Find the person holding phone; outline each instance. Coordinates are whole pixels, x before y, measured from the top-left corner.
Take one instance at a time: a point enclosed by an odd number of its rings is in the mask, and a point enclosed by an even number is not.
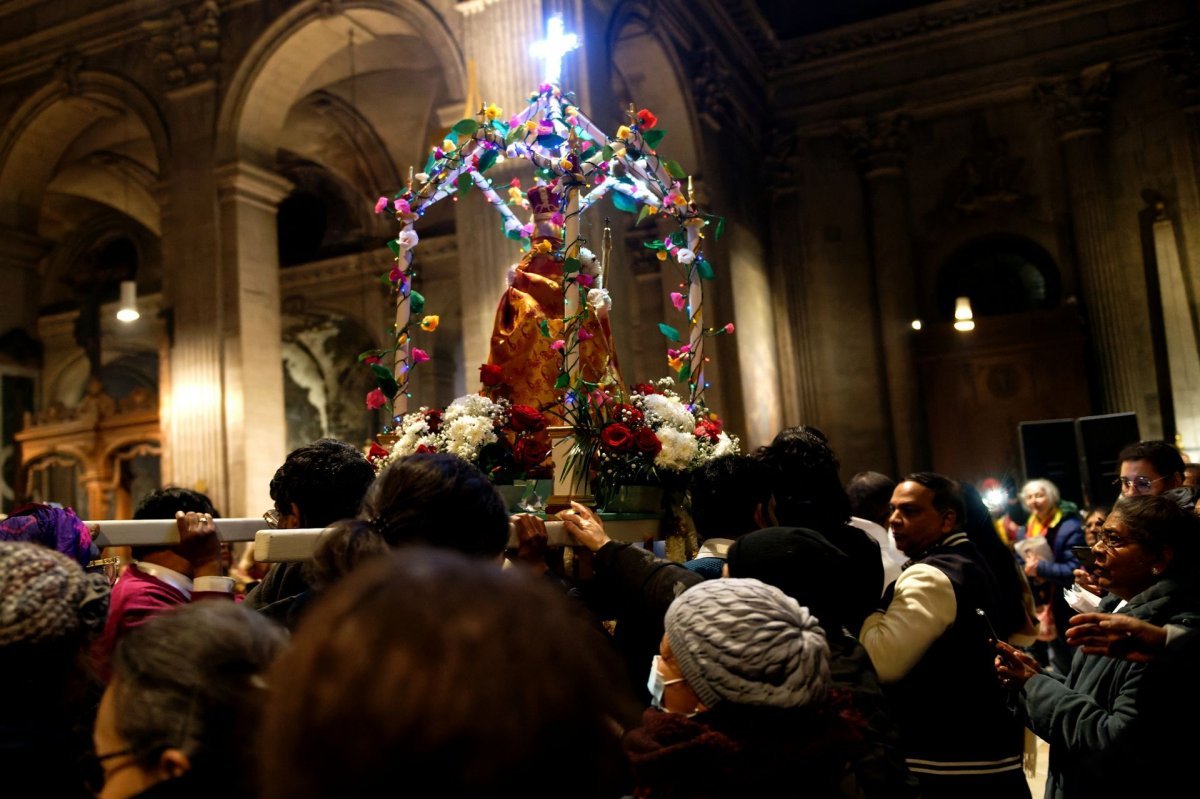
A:
[[[1043,671],[1032,657],[1002,642],[997,642],[995,665],[1000,684],[1014,692],[1025,714],[1027,727],[1052,745],[1046,797],[1058,798],[1133,795],[1145,794],[1147,774],[1153,774],[1156,789],[1188,779],[1187,737],[1176,734],[1181,725],[1192,723],[1200,698],[1192,680],[1169,679],[1154,663],[1137,662],[1078,652],[1066,678]],[[1150,495],[1119,499],[1098,537],[1093,572],[1099,585],[1116,599],[1115,612],[1155,625],[1173,624],[1191,628],[1200,626],[1200,605],[1194,585],[1200,558],[1200,521],[1169,499]]]

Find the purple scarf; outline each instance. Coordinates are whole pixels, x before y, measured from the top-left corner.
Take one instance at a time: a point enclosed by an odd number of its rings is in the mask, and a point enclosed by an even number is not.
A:
[[[30,506],[20,515],[12,516],[0,522],[0,541],[20,541],[36,543],[57,551],[73,559],[82,566],[86,566],[92,558],[92,533],[70,508],[63,509],[40,505]]]

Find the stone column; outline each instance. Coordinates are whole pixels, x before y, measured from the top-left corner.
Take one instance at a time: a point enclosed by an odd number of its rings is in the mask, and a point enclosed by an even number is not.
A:
[[[768,186],[772,200],[770,207],[771,221],[772,281],[778,290],[774,293],[774,314],[780,369],[783,425],[814,424],[819,417],[816,368],[810,343],[809,314],[806,305],[806,266],[801,242],[802,200],[798,158],[793,154],[771,160],[766,167],[771,180]]]
[[[169,371],[170,398],[164,398],[162,422],[166,441],[163,462],[163,482],[199,488],[209,494],[224,515],[233,515],[241,511],[229,505],[226,457],[222,330],[224,319],[217,196],[212,134],[216,114],[215,82],[205,81],[168,92],[165,111],[172,136],[170,157],[164,171],[162,242],[165,307],[170,309],[172,322]]]
[[[902,475],[920,467],[923,461],[923,419],[910,340],[911,322],[917,315],[913,248],[908,200],[909,190],[904,167],[907,154],[908,118],[898,115],[883,119],[871,118],[863,125],[849,133],[851,146],[863,175],[874,274],[876,335],[883,357],[884,373],[881,387],[889,417],[892,468],[895,475]]]
[[[463,16],[463,52],[469,68],[474,70],[476,84],[465,92],[470,109],[458,109],[453,119],[443,117],[446,128],[462,117],[464,110],[473,116],[481,102],[499,104],[506,118],[526,108],[529,93],[536,90],[539,82],[539,64],[530,53],[530,44],[544,36],[542,0],[483,0],[455,5]],[[456,225],[459,256],[463,335],[463,370],[467,387],[471,390],[478,386],[478,367],[486,361],[497,304],[506,286],[508,267],[520,260],[519,245],[505,237],[498,213],[473,190],[456,205]],[[487,174],[503,197],[505,184],[519,175],[525,188],[530,185],[531,170],[522,164],[497,164]]]
[[[15,330],[21,331],[30,338],[36,338],[39,297],[37,268],[39,262],[49,249],[50,243],[23,231],[12,229],[0,230],[0,286],[4,287],[6,302],[4,318],[0,323],[0,336],[4,336]]]
[[[1106,64],[1084,70],[1080,75],[1036,87],[1035,96],[1050,110],[1063,149],[1072,222],[1083,298],[1092,333],[1093,351],[1098,368],[1102,410],[1107,413],[1140,411],[1140,397],[1145,393],[1141,379],[1139,362],[1145,353],[1134,342],[1130,279],[1110,239],[1113,226],[1105,185],[1106,161],[1103,134],[1104,115],[1110,97],[1111,67]]]
[[[276,213],[279,202],[291,191],[293,185],[282,177],[243,161],[224,165],[216,172],[220,208],[222,277],[221,284],[226,456],[228,472],[228,506],[250,516],[269,506],[269,481],[286,455],[286,448]]]

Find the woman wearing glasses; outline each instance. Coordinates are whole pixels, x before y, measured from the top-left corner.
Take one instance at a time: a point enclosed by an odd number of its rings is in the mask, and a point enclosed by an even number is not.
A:
[[[1046,797],[1120,796],[1145,793],[1147,775],[1152,773],[1156,790],[1180,783],[1188,766],[1189,736],[1177,734],[1181,724],[1191,723],[1200,699],[1192,681],[1162,679],[1158,663],[1139,663],[1077,652],[1066,679],[1042,671],[1031,657],[999,641],[996,668],[1002,684],[1012,689],[1027,716],[1026,723],[1038,736],[1050,742],[1051,758]],[[1196,590],[1197,565],[1200,560],[1200,520],[1164,497],[1141,496],[1120,499],[1104,524],[1095,547],[1095,574],[1100,586],[1112,595],[1101,608],[1157,625],[1171,624],[1194,628],[1200,621],[1200,604]]]

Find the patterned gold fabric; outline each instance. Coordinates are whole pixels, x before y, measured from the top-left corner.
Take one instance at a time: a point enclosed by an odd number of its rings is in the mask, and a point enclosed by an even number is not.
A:
[[[491,338],[488,363],[502,367],[503,382],[512,390],[507,396],[515,404],[526,404],[543,410],[557,403],[562,393],[554,388],[563,356],[550,346],[563,335],[563,301],[561,256],[556,252],[561,245],[558,239],[534,238],[532,250],[526,254],[517,268],[512,284],[502,297],[497,310]],[[619,380],[610,327],[606,320],[602,322],[592,309],[582,328],[593,337],[579,342],[581,376],[589,382],[602,383],[609,373]],[[537,243],[548,240],[552,247],[551,253],[539,253]],[[547,321],[549,336],[542,335],[541,323]]]

